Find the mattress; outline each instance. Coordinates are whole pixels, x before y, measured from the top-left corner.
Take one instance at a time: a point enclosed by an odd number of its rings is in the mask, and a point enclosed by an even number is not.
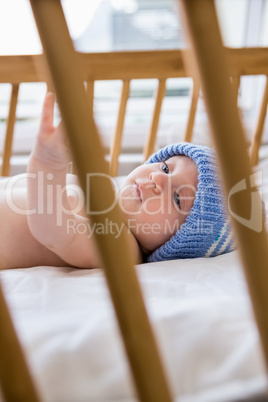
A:
[[[142,289],[146,305],[156,337],[175,401],[230,401],[264,393],[267,387],[267,381],[258,332],[254,320],[246,284],[237,251],[210,259],[182,260],[138,265],[136,269]],[[43,401],[67,402],[98,401],[137,401],[136,396],[105,278],[101,269],[83,270],[68,268],[44,267],[1,271],[1,278],[9,307],[32,372]]]

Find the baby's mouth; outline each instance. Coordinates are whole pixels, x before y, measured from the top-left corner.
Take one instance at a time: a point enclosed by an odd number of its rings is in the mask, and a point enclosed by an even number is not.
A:
[[[135,182],[136,193],[137,197],[141,200],[139,201],[142,201],[142,192],[141,188],[139,184]]]

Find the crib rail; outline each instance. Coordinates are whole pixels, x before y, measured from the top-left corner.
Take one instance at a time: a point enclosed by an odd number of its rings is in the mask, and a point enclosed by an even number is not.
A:
[[[82,66],[84,81],[105,80],[123,80],[156,78],[161,79],[187,77],[189,73],[186,70],[184,64],[184,50],[156,50],[154,51],[130,51],[106,53],[78,53],[79,61]],[[46,82],[47,78],[47,71],[44,63],[44,59],[43,55],[15,55],[13,56],[0,56],[0,83],[7,83],[38,82]],[[268,61],[267,56],[268,48],[264,47],[257,47],[253,48],[226,48],[226,52],[228,57],[231,76],[252,75],[267,75],[268,67]]]
[[[118,158],[121,148],[126,110],[131,80],[154,78],[158,79],[158,87],[155,99],[155,105],[150,128],[144,146],[144,161],[154,151],[163,99],[165,95],[165,86],[167,78],[183,78],[189,76],[184,66],[185,50],[164,50],[162,51],[148,51],[78,54],[79,59],[82,69],[83,79],[87,85],[87,90],[90,110],[94,109],[94,82],[98,80],[122,80],[122,88],[117,120],[110,148],[110,174],[116,177],[118,170]],[[10,172],[10,159],[12,152],[13,134],[16,117],[16,108],[20,83],[39,82],[46,82],[48,76],[43,55],[26,55],[24,56],[0,56],[0,83],[8,83],[12,84],[9,112],[6,125],[6,129],[1,176],[8,176]],[[226,48],[229,61],[233,87],[237,96],[240,83],[240,77],[244,75],[267,75],[268,69],[268,48],[250,48],[234,49]],[[252,142],[251,164],[255,166],[258,162],[258,156],[267,110],[267,87],[263,95],[262,106],[256,126]],[[191,96],[191,103],[184,137],[184,141],[191,141],[200,90],[199,84],[196,80],[193,84]]]

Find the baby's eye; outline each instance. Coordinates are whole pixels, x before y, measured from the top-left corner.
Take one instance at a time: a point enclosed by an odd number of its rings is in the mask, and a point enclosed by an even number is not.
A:
[[[174,201],[177,206],[178,204],[179,209],[180,207],[180,198],[178,193],[176,191],[174,194]]]
[[[169,168],[167,164],[165,162],[163,166],[162,167],[162,171],[163,169],[164,173],[168,174],[169,172]]]

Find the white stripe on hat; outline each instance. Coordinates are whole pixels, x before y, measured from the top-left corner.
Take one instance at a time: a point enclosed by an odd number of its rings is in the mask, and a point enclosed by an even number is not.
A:
[[[233,237],[233,232],[232,230],[222,246],[217,254],[218,255],[223,253],[228,246]]]
[[[206,254],[205,257],[210,257],[213,252],[216,248],[222,238],[225,234],[229,225],[230,221],[231,220],[227,219],[226,223],[225,223],[219,236],[215,242],[214,240],[214,242],[209,249]],[[227,239],[228,241],[229,238],[232,234],[232,232],[231,232]],[[226,243],[225,241],[224,245]]]

